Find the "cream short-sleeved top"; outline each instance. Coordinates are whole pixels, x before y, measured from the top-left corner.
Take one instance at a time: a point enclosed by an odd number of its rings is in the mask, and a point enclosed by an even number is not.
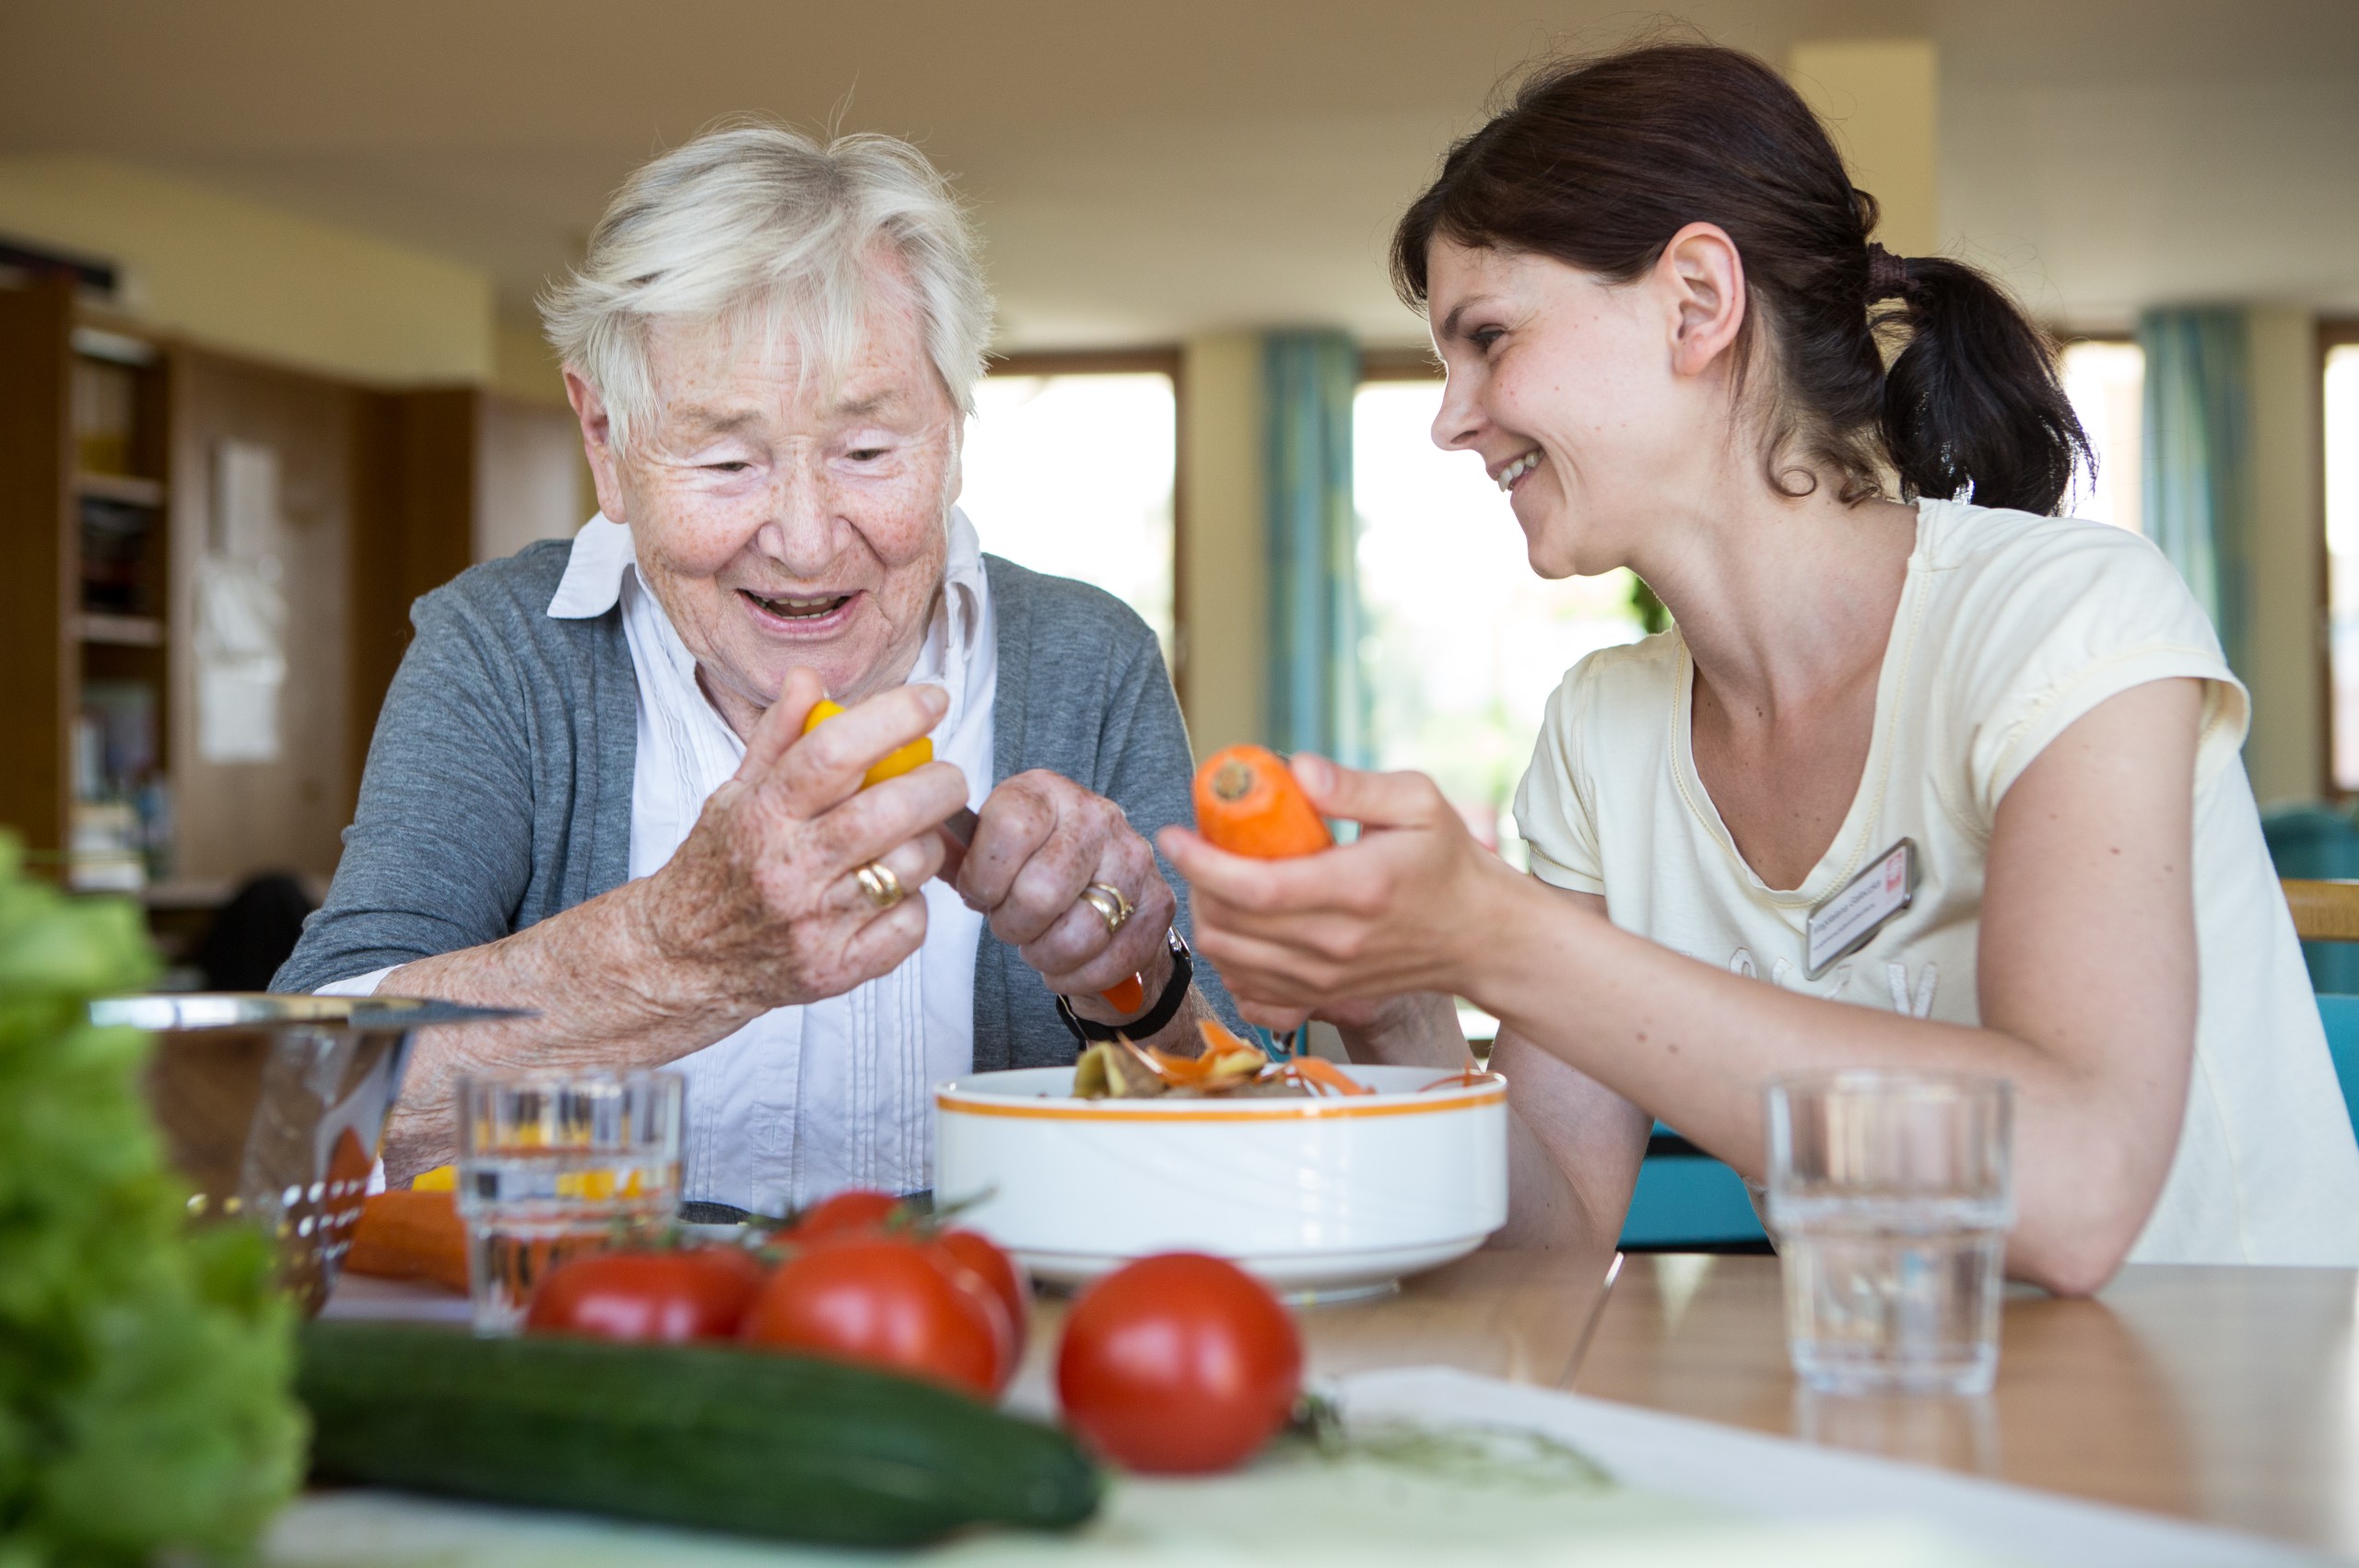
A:
[[[1712,965],[1817,996],[1966,1024],[1978,1024],[1977,951],[1986,857],[2000,801],[2044,746],[2105,699],[2146,681],[2189,676],[2206,684],[2193,820],[2200,1000],[2192,1076],[2177,1152],[2156,1207],[2130,1256],[2140,1261],[2359,1264],[2359,1153],[2240,755],[2248,705],[2205,615],[2170,563],[2143,538],[2107,525],[1926,499],[1877,689],[1874,734],[1856,797],[1831,847],[1798,889],[1773,891],[1744,862],[1696,772],[1690,743],[1693,663],[1677,629],[1584,658],[1555,691],[1514,809],[1537,876],[1556,886],[1602,895],[1614,923]],[[1905,837],[1916,843],[1920,881],[1912,906],[1815,980],[1805,978],[1805,936],[1810,910]]]

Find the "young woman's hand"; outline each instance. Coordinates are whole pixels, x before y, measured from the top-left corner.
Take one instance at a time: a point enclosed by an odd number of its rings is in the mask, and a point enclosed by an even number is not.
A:
[[[1434,783],[1421,773],[1361,773],[1304,753],[1291,762],[1297,778],[1320,814],[1361,825],[1357,842],[1295,859],[1272,860],[1231,855],[1183,827],[1164,829],[1157,844],[1192,887],[1196,948],[1217,966],[1249,1019],[1267,1026],[1291,1027],[1314,1012],[1340,1022],[1357,1022],[1379,1000],[1407,991],[1462,989],[1456,982],[1466,951],[1480,942],[1484,910],[1516,874],[1476,843]]]

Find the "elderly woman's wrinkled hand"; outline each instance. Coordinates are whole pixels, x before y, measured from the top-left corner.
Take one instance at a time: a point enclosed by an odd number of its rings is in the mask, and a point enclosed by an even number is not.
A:
[[[682,1000],[745,1016],[836,995],[894,968],[922,943],[927,926],[921,885],[941,865],[943,848],[933,827],[966,803],[967,783],[957,767],[936,761],[863,790],[862,776],[879,758],[933,729],[945,711],[947,696],[932,685],[896,687],[861,703],[804,737],[803,720],[823,694],[816,675],[798,669],[757,726],[737,775],[712,794],[679,852],[648,882],[647,934],[671,980],[695,992]],[[883,905],[859,874],[872,864],[884,869],[869,878],[903,895]]]
[[[1133,829],[1120,806],[1056,773],[1035,769],[1004,781],[984,802],[974,840],[959,871],[956,888],[968,904],[987,917],[992,933],[1012,945],[1053,991],[1066,995],[1086,1010],[1097,1011],[1097,994],[1137,974],[1159,975],[1177,901],[1145,839]],[[1132,909],[1118,929],[1084,894],[1094,885],[1115,891]]]

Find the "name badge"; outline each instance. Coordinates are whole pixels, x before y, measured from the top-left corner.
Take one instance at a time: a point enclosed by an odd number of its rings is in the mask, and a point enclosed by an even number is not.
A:
[[[1831,965],[1862,948],[1883,926],[1911,906],[1918,878],[1914,841],[1904,838],[1875,862],[1818,905],[1810,914],[1807,930],[1807,978],[1816,980]]]

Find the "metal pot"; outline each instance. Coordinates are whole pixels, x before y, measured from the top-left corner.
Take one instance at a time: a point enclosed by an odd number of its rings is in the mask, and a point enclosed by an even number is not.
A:
[[[147,1098],[172,1163],[195,1188],[188,1207],[198,1220],[241,1220],[257,1223],[276,1236],[284,1284],[308,1315],[324,1304],[359,1211],[387,1117],[397,1095],[415,1029],[510,1016],[502,1012],[414,999],[217,993],[137,996],[97,1000],[89,1008],[93,1024],[138,1027],[157,1036],[145,1083]]]

